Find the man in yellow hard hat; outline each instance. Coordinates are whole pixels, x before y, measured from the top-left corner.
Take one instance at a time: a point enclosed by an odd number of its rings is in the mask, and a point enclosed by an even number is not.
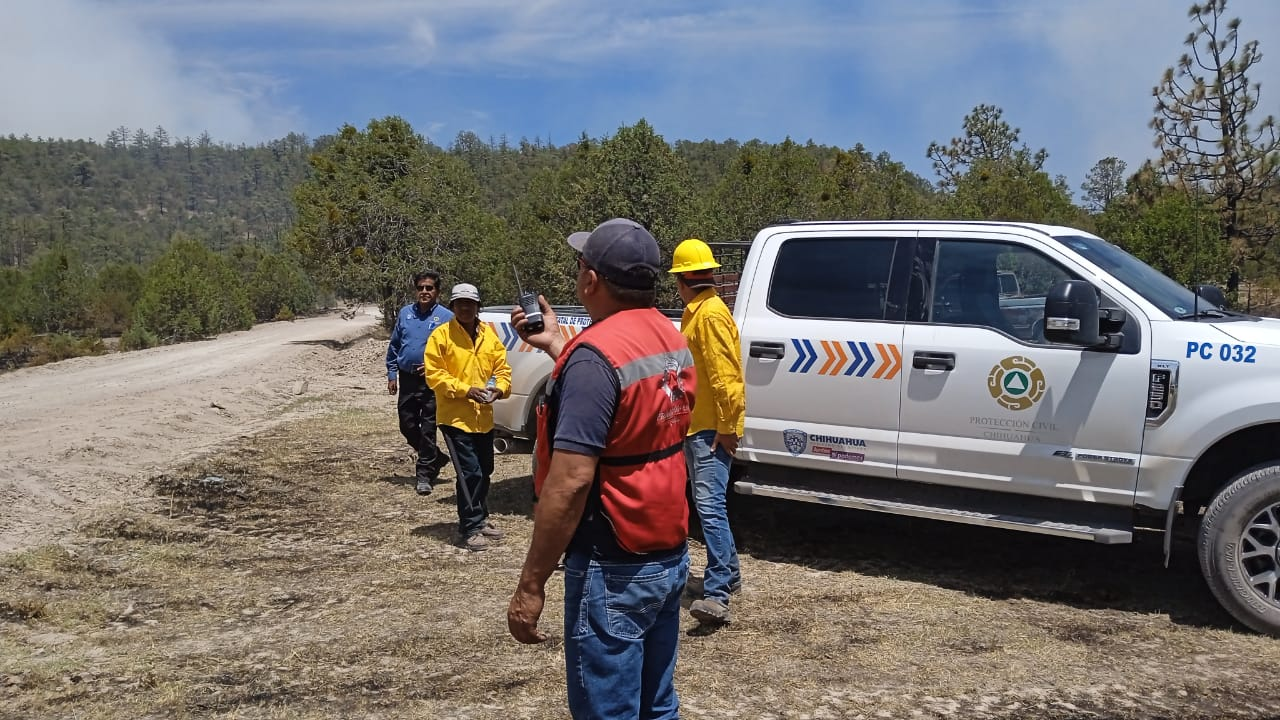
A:
[[[738,329],[730,311],[716,291],[713,270],[720,267],[708,245],[700,239],[686,239],[676,247],[670,272],[676,276],[679,293],[686,306],[680,327],[693,355],[698,387],[703,389],[701,401],[694,405],[685,449],[696,509],[702,527],[707,553],[703,582],[690,581],[688,591],[697,598],[690,606],[691,615],[707,626],[721,625],[730,622],[729,597],[741,589],[742,579],[735,541],[728,523],[726,499],[731,464],[745,425],[745,386]]]

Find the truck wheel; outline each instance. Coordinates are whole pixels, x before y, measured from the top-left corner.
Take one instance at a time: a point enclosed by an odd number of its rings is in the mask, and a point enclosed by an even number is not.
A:
[[[1203,517],[1198,538],[1199,559],[1203,575],[1217,600],[1240,622],[1259,632],[1280,636],[1280,462],[1248,470],[1236,478],[1216,496]]]

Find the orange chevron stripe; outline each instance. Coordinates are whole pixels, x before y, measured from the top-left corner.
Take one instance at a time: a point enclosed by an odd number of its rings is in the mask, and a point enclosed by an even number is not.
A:
[[[844,368],[848,361],[849,357],[844,348],[844,343],[840,341],[831,341],[831,345],[838,357],[838,361],[832,369],[830,374],[834,376],[839,375]]]
[[[884,379],[889,380],[893,379],[901,369],[902,363],[901,355],[896,345],[891,344],[887,346],[891,352],[894,364],[891,370],[885,375]]]
[[[817,373],[823,375],[829,374],[832,366],[836,360],[836,356],[831,347],[831,341],[821,340],[821,345],[827,357],[827,360]]]
[[[882,362],[873,375],[873,379],[883,379],[883,375],[890,368],[890,358],[885,349],[885,345],[880,343],[876,343],[875,346],[881,358]]]

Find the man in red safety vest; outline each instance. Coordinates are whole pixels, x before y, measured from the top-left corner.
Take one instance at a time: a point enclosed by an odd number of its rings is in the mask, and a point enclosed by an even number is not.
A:
[[[533,539],[507,614],[510,632],[519,642],[536,643],[547,637],[536,628],[545,602],[545,585],[563,552],[565,569],[565,650],[569,708],[573,718],[678,718],[678,702],[673,680],[679,632],[680,599],[688,570],[687,472],[683,450],[697,387],[691,354],[683,335],[653,306],[661,261],[657,241],[645,228],[630,220],[614,219],[568,238],[578,255],[576,294],[594,323],[568,342],[560,332],[553,310],[541,299],[545,330],[529,335],[519,306],[512,311],[512,323],[526,342],[547,352],[556,362],[540,412]]]

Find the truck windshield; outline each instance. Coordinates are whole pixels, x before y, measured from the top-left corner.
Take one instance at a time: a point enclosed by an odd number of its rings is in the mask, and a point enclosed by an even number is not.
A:
[[[1135,291],[1166,314],[1175,319],[1187,317],[1197,311],[1219,313],[1220,309],[1203,298],[1197,301],[1194,293],[1117,246],[1094,236],[1055,236],[1058,241],[1104,270]]]

